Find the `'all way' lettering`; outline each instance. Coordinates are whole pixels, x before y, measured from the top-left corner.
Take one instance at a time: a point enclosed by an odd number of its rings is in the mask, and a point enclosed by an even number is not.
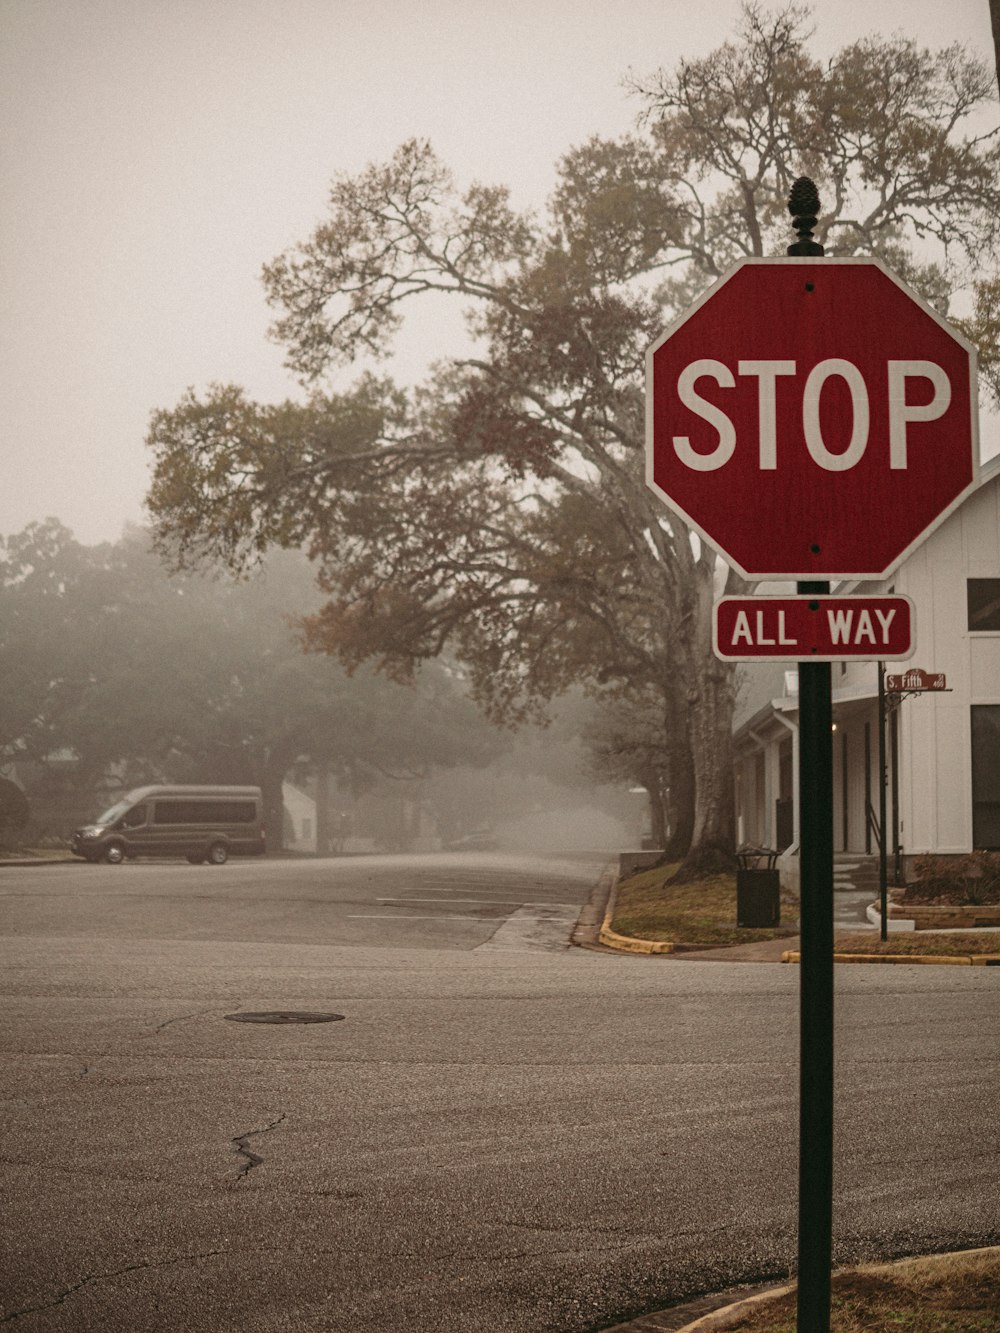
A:
[[[831,642],[835,645],[841,644],[859,646],[865,643],[884,647],[890,643],[890,628],[896,613],[895,609],[882,610],[876,608],[875,615],[881,631],[881,639],[877,638],[871,614],[867,609],[862,608],[855,614],[854,610],[841,608],[835,610],[827,608],[827,613]]]
[[[868,609],[836,608],[825,607],[824,611],[828,622],[829,640],[832,645],[860,647],[866,645],[885,648],[890,644],[891,625],[896,615],[896,609],[875,609],[874,617]],[[734,648],[741,644],[751,647],[778,646],[796,647],[800,640],[787,632],[786,611],[777,608],[769,624],[766,610],[758,610],[753,613],[755,626],[751,627],[750,613],[740,609],[734,620],[731,643]]]
[[[779,609],[776,613],[778,638],[767,637],[764,629],[765,611],[759,610],[755,611],[756,627],[756,637],[751,632],[748,612],[738,611],[735,621],[732,639],[733,647],[742,642],[750,646],[774,646],[781,645],[796,646],[799,639],[786,636],[785,611]]]

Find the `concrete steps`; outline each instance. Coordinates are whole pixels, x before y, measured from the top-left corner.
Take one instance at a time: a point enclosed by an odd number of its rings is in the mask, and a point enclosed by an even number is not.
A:
[[[879,866],[878,857],[851,853],[837,853],[834,858],[834,892],[869,892],[876,897],[879,890]]]

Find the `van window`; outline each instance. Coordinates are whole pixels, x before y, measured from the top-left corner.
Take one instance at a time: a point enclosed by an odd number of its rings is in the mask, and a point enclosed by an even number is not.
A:
[[[155,802],[153,822],[158,825],[193,825],[252,824],[256,818],[256,807],[254,801],[233,801],[206,799],[188,799],[182,800],[159,801]]]
[[[122,818],[121,823],[124,828],[135,828],[145,824],[147,816],[147,807],[144,803],[131,808]]]

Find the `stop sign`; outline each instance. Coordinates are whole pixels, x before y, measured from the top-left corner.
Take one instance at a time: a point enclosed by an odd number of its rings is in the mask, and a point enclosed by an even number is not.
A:
[[[978,476],[975,349],[878,261],[871,259],[791,258],[741,261],[692,307],[647,352],[647,483],[747,579],[821,580],[886,575],[964,499]]]

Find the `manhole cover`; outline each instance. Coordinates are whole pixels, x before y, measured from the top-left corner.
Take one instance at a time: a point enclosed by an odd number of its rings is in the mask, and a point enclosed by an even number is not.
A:
[[[342,1014],[300,1011],[274,1011],[272,1012],[243,1012],[225,1015],[227,1021],[264,1024],[309,1024],[342,1021],[346,1017]]]

